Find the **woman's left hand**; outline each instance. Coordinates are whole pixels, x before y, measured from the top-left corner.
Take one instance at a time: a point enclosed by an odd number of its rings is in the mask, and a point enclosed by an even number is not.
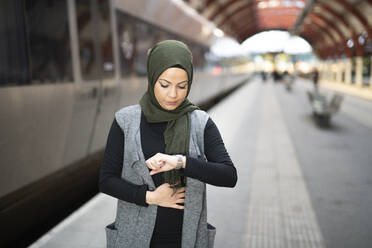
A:
[[[161,153],[157,153],[146,161],[146,165],[147,165],[149,169],[151,169],[150,175],[153,175],[158,173],[167,171],[175,169],[177,165],[178,160],[176,156],[169,155]]]

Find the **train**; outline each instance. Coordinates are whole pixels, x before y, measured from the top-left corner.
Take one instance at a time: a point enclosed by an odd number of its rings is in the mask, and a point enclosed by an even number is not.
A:
[[[147,88],[146,67],[147,52],[156,42],[167,39],[174,39],[184,41],[193,53],[194,69],[193,87],[189,96],[190,101],[200,105],[242,83],[248,75],[231,73],[228,69],[216,76],[207,66],[206,55],[217,37],[214,31],[215,27],[196,13],[182,1],[170,0],[155,1],[137,0],[3,0],[0,4],[0,121],[1,125],[0,142],[1,171],[0,176],[0,247],[10,247],[15,244],[19,247],[29,239],[34,238],[52,225],[50,218],[61,216],[61,211],[77,206],[98,192],[98,173],[106,142],[109,129],[113,121],[115,111],[126,106],[136,104]]]

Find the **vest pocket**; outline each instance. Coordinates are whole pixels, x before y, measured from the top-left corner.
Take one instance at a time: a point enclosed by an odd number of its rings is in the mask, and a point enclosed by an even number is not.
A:
[[[212,248],[214,247],[214,243],[216,231],[216,228],[210,224],[208,222],[207,224],[208,240],[208,248]]]
[[[106,232],[107,248],[115,248],[116,246],[116,242],[118,234],[118,231],[115,226],[115,222],[112,223],[106,226],[105,230]]]

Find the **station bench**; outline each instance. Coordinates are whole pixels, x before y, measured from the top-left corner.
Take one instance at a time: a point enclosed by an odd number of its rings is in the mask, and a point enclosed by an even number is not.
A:
[[[331,98],[330,102],[325,94],[321,94],[318,90],[313,90],[315,91],[307,91],[308,97],[312,107],[313,111],[313,115],[317,122],[322,125],[329,125],[331,116],[339,111],[341,104],[343,100],[343,95],[336,93]]]

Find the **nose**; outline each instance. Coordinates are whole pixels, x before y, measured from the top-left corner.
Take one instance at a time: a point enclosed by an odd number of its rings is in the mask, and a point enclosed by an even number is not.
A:
[[[177,97],[177,91],[176,87],[171,87],[169,94],[169,97],[173,98]]]

